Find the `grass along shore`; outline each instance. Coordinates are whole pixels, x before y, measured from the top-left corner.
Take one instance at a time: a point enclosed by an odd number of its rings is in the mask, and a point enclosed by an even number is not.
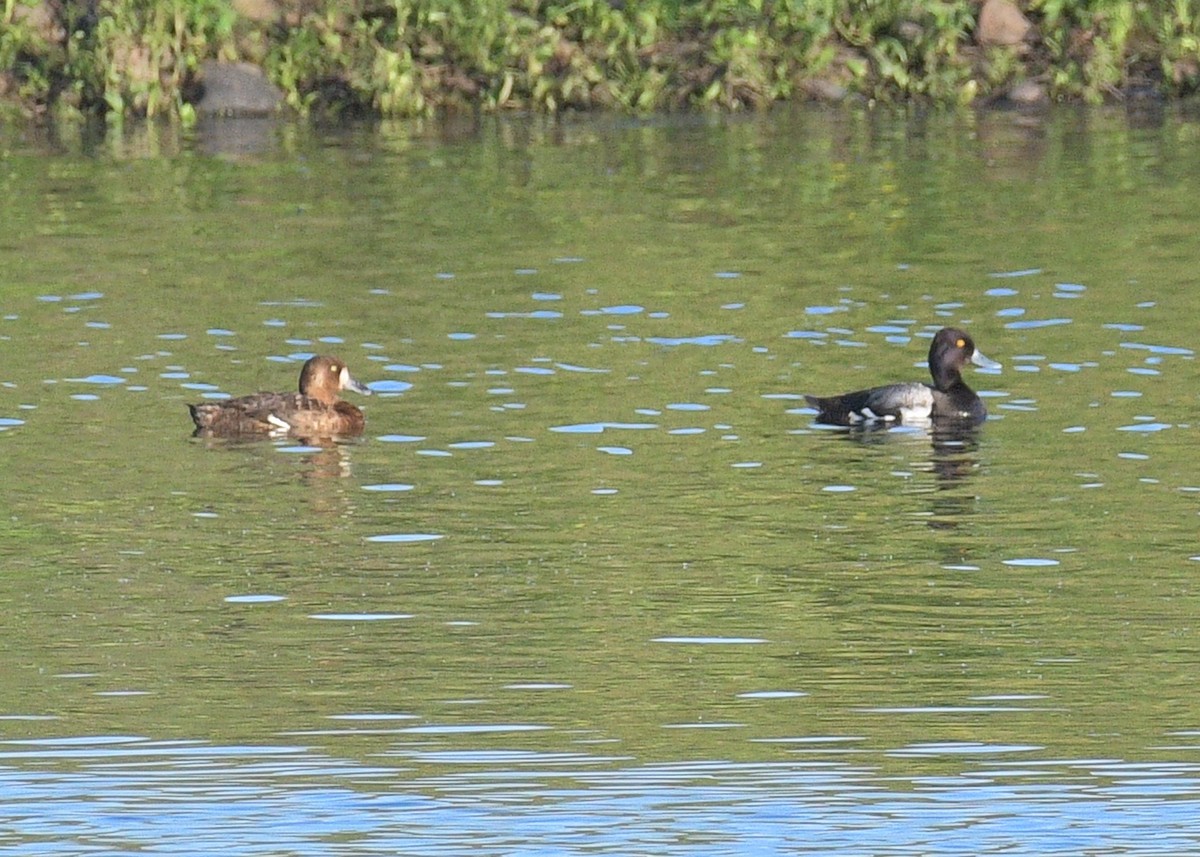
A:
[[[28,116],[74,117],[103,114],[111,120],[140,116],[167,116],[191,122],[199,110],[236,111],[247,109],[235,99],[204,106],[214,68],[234,68],[258,77],[273,97],[253,103],[284,106],[302,114],[418,116],[451,109],[616,110],[635,112],[694,109],[737,111],[794,99],[901,101],[966,104],[1005,99],[1018,102],[1188,96],[1200,86],[1200,0],[674,0],[163,0],[0,0],[0,105]]]

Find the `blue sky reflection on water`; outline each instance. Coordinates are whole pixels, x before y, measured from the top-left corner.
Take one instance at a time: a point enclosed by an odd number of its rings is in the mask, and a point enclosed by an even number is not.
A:
[[[14,856],[152,850],[184,855],[325,854],[352,843],[353,852],[407,855],[472,852],[512,855],[543,853],[817,853],[832,855],[923,853],[1021,855],[1114,852],[1136,855],[1189,854],[1200,834],[1199,766],[1127,765],[1110,760],[1000,761],[1000,756],[1021,756],[1021,748],[912,748],[913,754],[964,754],[979,761],[962,773],[912,779],[884,776],[861,763],[817,760],[749,765],[701,761],[661,766],[632,766],[621,756],[519,752],[448,754],[399,747],[381,756],[377,766],[343,761],[302,748],[147,741],[117,735],[104,739],[0,743],[0,782],[8,832],[24,844],[4,850]],[[444,768],[430,777],[400,779],[391,762]],[[15,766],[36,759],[35,768]]]
[[[714,762],[645,766],[617,757],[523,753],[466,754],[449,758],[419,750],[389,754],[388,760],[443,767],[438,775],[401,780],[387,763],[364,766],[293,747],[212,746],[113,738],[107,742],[0,746],[0,791],[5,795],[6,830],[26,844],[4,849],[9,854],[124,853],[151,850],[183,855],[338,854],[349,844],[355,854],[758,854],[1061,854],[1108,853],[1159,855],[1191,853],[1200,835],[1197,766],[1122,765],[1103,760],[1026,763],[993,761],[960,774],[916,779],[883,776],[864,765],[834,760],[768,764]],[[11,767],[20,757],[40,759],[37,770]],[[988,747],[970,749],[987,757]]]

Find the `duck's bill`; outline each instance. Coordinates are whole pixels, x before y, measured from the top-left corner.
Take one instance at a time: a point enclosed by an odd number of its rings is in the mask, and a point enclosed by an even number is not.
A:
[[[342,388],[352,390],[364,395],[371,395],[371,390],[365,385],[361,383],[351,376],[346,368],[343,368],[340,378]]]
[[[975,349],[970,362],[981,368],[993,370],[998,370],[1002,369],[1002,364],[989,358],[980,351]]]

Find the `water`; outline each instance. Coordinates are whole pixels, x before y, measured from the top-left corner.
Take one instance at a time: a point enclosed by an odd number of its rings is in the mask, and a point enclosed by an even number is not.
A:
[[[46,144],[9,133],[2,148],[4,281],[0,293],[1,560],[0,821],[6,853],[331,853],[1068,853],[1176,854],[1196,850],[1200,705],[1193,690],[1197,641],[1194,343],[1195,125],[1180,116],[1141,126],[1121,114],[1064,111],[1038,123],[1017,115],[913,117],[807,111],[738,120],[495,122],[461,132],[396,126],[321,133],[288,127],[230,156],[208,137]],[[903,431],[850,435],[816,427],[801,396],[923,376],[927,337],[943,324],[965,325],[1001,372],[967,371],[993,417],[966,437]],[[320,351],[339,354],[371,389],[364,440],[325,448],[283,439],[238,445],[191,440],[186,402],[294,385],[300,360]]]

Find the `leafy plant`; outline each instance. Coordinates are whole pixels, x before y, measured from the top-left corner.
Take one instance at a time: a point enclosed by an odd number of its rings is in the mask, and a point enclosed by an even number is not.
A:
[[[1147,82],[1179,95],[1200,88],[1200,0],[1026,0],[1022,8],[1035,22],[1041,40],[1030,50],[976,47],[977,0],[578,0],[310,0],[286,6],[287,17],[259,23],[238,17],[228,0],[97,0],[93,3],[0,0],[0,95],[28,111],[101,112],[112,118],[144,115],[189,118],[188,87],[202,60],[217,57],[258,61],[295,111],[411,117],[456,108],[561,110],[607,108],[635,111],[689,108],[732,110],[761,107],[793,96],[800,85],[823,80],[873,99],[968,103],[982,93],[1035,74],[1058,96],[1098,101]],[[54,10],[54,37],[29,22],[34,11]]]

